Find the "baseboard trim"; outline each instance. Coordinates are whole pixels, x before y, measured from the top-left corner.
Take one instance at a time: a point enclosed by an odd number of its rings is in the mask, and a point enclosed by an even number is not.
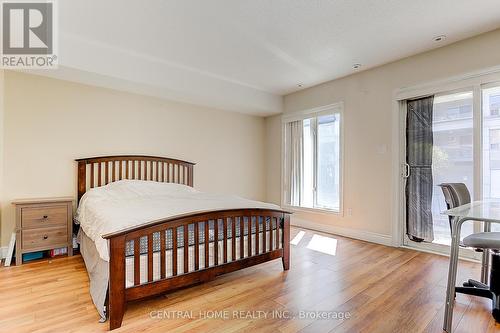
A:
[[[391,236],[372,232],[354,229],[326,225],[312,222],[298,218],[293,217],[291,221],[291,225],[295,226],[327,233],[369,242],[393,247],[392,238]]]
[[[406,245],[403,245],[399,247],[406,249],[421,252],[433,254],[445,257],[449,257],[449,254],[447,254],[437,251],[430,249],[418,248]],[[462,260],[471,262],[476,263],[481,263],[481,259],[476,259],[465,255],[464,256],[462,251],[460,251],[459,254],[459,259]],[[459,249],[462,250],[464,249]]]

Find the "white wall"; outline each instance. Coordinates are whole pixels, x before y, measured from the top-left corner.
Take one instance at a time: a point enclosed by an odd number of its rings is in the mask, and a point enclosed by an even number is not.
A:
[[[266,171],[266,200],[277,204],[281,204],[280,199],[280,195],[281,189],[280,185],[281,169],[281,115],[277,115],[266,118],[266,146],[265,153],[266,159],[265,159],[267,168]]]
[[[392,144],[392,130],[393,94],[396,89],[445,78],[477,70],[500,65],[500,29],[470,39],[343,78],[332,81],[285,96],[284,103],[284,113],[298,111],[342,101],[345,103],[344,117],[345,143],[344,192],[344,216],[328,215],[312,213],[296,213],[292,218],[292,222],[308,223],[312,226],[316,225],[325,230],[339,231],[354,236],[370,235],[366,238],[387,240],[391,235],[391,222],[393,206],[392,174],[397,171],[391,170],[394,148]],[[281,143],[281,126],[278,117],[271,117],[266,119],[267,143],[267,200],[278,203],[280,199],[281,155],[274,153],[279,151]],[[348,208],[352,209],[352,217],[346,214]]]
[[[11,233],[14,229],[14,212],[10,202],[17,198],[61,196],[76,196],[76,167],[75,158],[117,154],[140,154],[166,156],[196,162],[194,177],[195,187],[208,191],[236,194],[254,199],[265,200],[264,144],[265,134],[265,122],[263,118],[205,108],[148,97],[37,76],[5,71],[4,153],[2,159],[4,166],[4,185],[1,189],[2,195],[1,245],[6,246]]]
[[[1,203],[3,202],[4,189],[3,178],[3,168],[5,161],[3,157],[4,139],[4,70],[0,70],[0,259],[4,256],[2,247],[3,241],[3,234],[1,226],[1,219],[2,207]]]

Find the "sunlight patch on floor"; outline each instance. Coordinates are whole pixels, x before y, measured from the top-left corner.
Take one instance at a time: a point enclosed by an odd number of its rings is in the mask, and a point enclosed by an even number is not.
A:
[[[337,239],[329,237],[314,234],[307,246],[307,248],[316,251],[330,255],[334,256],[336,255],[337,243]]]
[[[299,231],[295,237],[294,237],[290,243],[290,244],[294,245],[298,245],[300,241],[301,241],[305,234],[305,232],[303,231]]]

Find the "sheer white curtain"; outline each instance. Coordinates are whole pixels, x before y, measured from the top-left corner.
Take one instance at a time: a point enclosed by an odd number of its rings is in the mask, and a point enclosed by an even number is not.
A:
[[[302,182],[304,164],[303,153],[304,149],[303,140],[303,121],[301,120],[286,123],[286,149],[288,177],[287,199],[287,203],[293,206],[300,206],[301,200],[303,181]]]

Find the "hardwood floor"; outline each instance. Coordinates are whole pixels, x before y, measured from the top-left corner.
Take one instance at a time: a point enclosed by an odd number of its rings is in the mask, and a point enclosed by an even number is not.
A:
[[[208,283],[155,298],[129,304],[122,327],[113,332],[231,332],[241,331],[272,332],[441,332],[446,284],[447,258],[403,249],[397,249],[311,231],[292,228],[292,239],[303,230],[303,237],[297,245],[292,245],[291,270],[283,273],[281,259],[220,277]],[[18,267],[0,268],[0,332],[99,332],[108,330],[108,324],[98,324],[99,317],[90,299],[88,278],[82,257],[65,258],[22,265]],[[496,325],[489,312],[490,301],[458,294],[454,317],[455,332],[500,332],[500,325]],[[459,280],[479,276],[479,265],[468,262],[459,262]],[[330,319],[320,319],[320,314]],[[167,319],[167,314],[176,318]]]

